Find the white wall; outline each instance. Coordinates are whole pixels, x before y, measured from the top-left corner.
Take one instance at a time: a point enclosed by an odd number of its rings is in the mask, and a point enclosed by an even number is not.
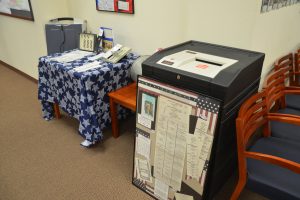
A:
[[[38,76],[37,69],[38,62],[38,58],[47,54],[45,34],[44,27],[48,20],[54,18],[68,15],[69,11],[67,5],[67,0],[31,0],[31,3],[35,20],[34,22],[26,20],[14,18],[6,16],[0,16],[0,60],[1,60],[18,69],[35,78],[39,77]]]
[[[300,4],[287,7],[266,13],[260,14],[261,1],[242,0],[185,0],[135,0],[135,15],[104,12],[97,11],[95,1],[72,0],[54,0],[50,1],[42,0],[31,0],[36,22],[33,22],[0,16],[0,59],[32,76],[37,78],[37,67],[38,57],[46,54],[46,47],[44,25],[49,19],[64,16],[71,16],[88,20],[88,30],[98,34],[98,26],[105,26],[113,28],[117,42],[128,46],[140,54],[150,54],[160,47],[165,47],[188,40],[197,40],[263,52],[267,54],[262,75],[269,71],[274,61],[279,57],[300,47],[300,28],[299,24],[300,18]]]
[[[260,13],[261,5],[261,1],[245,0],[226,0],[228,1],[214,0],[207,1],[205,0],[189,0],[189,4],[187,14],[187,22],[185,38],[187,40],[192,39],[214,43],[263,52],[266,54],[263,71],[262,72],[262,79],[269,72],[275,60],[284,55],[295,50],[300,47],[300,27],[299,23],[300,19],[300,4],[286,7],[262,14]]]
[[[87,19],[92,31],[97,32],[97,27],[102,26],[113,27],[118,42],[129,46],[141,54],[151,54],[157,47],[164,47],[188,40],[196,40],[264,52],[266,55],[262,76],[269,72],[275,60],[281,56],[300,47],[300,28],[299,24],[300,18],[300,4],[286,7],[263,14],[260,13],[261,5],[261,1],[245,0],[229,0],[225,1],[217,0],[189,0],[185,1],[177,0],[169,0],[135,1],[135,15],[128,15],[94,11],[95,7],[95,2],[86,2],[78,0],[73,0],[70,4],[70,14],[79,17]]]
[[[262,74],[263,78],[270,70],[273,65],[275,60],[284,55],[290,52],[295,52],[296,49],[300,48],[300,4],[286,7],[274,11],[262,14],[257,13],[254,17],[255,17],[255,24],[253,28],[252,35],[252,39],[250,48],[254,50],[260,51],[266,53],[266,57],[264,63],[264,68]],[[261,8],[256,2],[257,10]]]
[[[70,11],[70,15],[75,17],[87,19],[88,23],[88,28],[95,33],[98,33],[98,28],[101,26],[109,27],[113,28],[115,38],[117,42],[130,47],[134,50],[142,54],[151,54],[159,47],[166,47],[183,41],[183,36],[184,32],[183,27],[186,20],[185,19],[186,6],[185,1],[179,0],[134,0],[135,14],[133,15],[119,13],[101,12],[96,10],[96,5],[95,1],[69,0]]]
[[[228,0],[224,1],[220,0],[189,0],[187,13],[186,30],[185,35],[185,39],[188,40],[192,39],[207,42],[229,46],[241,48],[249,48],[251,45],[252,34],[255,21],[254,17],[258,11],[256,9],[256,1],[250,0]]]

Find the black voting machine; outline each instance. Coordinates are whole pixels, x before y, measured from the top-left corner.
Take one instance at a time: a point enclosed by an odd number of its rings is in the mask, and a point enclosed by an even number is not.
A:
[[[164,49],[156,53],[146,60],[142,65],[142,75],[183,89],[188,90],[220,101],[221,105],[211,155],[208,172],[203,193],[202,199],[212,199],[233,173],[237,166],[236,140],[235,131],[235,120],[241,104],[249,97],[258,90],[264,57],[263,53],[256,52],[234,48],[194,41],[190,41]],[[202,53],[193,58],[182,62],[180,61],[177,67],[171,66],[176,64],[176,53],[185,51],[186,54]],[[200,64],[194,67],[201,68],[200,73],[193,73],[193,71],[183,69],[187,62],[197,62]],[[215,61],[209,55],[225,58],[234,60],[225,68],[221,66],[225,66],[227,61]],[[210,76],[209,67],[220,66],[219,72],[212,72],[213,76]],[[201,74],[201,70],[208,70],[207,75]],[[174,59],[169,55],[175,55]],[[180,62],[184,65],[179,66]]]

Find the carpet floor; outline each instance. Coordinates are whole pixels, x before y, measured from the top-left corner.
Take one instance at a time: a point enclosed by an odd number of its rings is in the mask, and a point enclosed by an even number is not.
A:
[[[135,122],[134,116],[120,123],[121,136],[115,140],[111,135],[111,129],[104,130],[104,141],[89,149],[83,147],[79,145],[84,139],[77,133],[79,122],[63,113],[62,119],[46,121],[41,117],[41,107],[37,97],[37,84],[27,79],[4,66],[0,65],[0,200],[103,200],[117,199],[130,200],[153,199],[131,184]],[[235,184],[235,179],[233,176],[222,189],[215,199],[228,200]],[[240,196],[240,200],[264,200],[265,198],[246,190]]]

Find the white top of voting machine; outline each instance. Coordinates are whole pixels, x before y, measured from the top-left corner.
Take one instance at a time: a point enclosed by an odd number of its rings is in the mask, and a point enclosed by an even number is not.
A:
[[[162,65],[166,66],[185,71],[192,73],[197,74],[211,78],[213,78],[221,71],[232,65],[237,62],[239,61],[237,60],[231,59],[202,53],[194,51],[186,50],[177,53],[166,56],[156,63]]]

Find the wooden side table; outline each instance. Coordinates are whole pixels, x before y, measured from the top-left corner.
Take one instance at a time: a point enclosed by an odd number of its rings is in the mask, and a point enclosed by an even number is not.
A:
[[[60,119],[61,117],[60,111],[58,103],[54,103],[53,105],[54,111],[54,115],[56,119]]]
[[[124,87],[112,92],[108,93],[108,95],[110,99],[110,110],[112,126],[112,134],[114,138],[120,137],[119,136],[119,131],[117,115],[117,104],[119,104],[133,111],[136,111],[136,83],[132,83]]]

